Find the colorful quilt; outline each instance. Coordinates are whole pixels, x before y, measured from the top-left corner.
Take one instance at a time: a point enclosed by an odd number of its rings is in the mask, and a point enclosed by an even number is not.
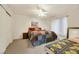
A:
[[[37,46],[48,42],[53,41],[53,39],[52,35],[48,34],[43,34],[45,35],[39,34],[32,34],[30,38],[31,41],[33,46]],[[49,40],[51,41],[48,41]]]
[[[47,48],[51,51],[52,51],[53,54],[79,54],[79,44],[68,40],[66,39],[62,40],[60,40],[52,44],[46,45],[46,49]]]
[[[33,46],[36,46],[46,43],[47,35],[41,35],[35,34],[37,35],[31,35],[30,41],[31,40]]]

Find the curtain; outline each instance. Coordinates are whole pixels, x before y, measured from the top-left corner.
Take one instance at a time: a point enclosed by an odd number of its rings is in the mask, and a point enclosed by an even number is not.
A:
[[[67,17],[64,17],[59,19],[53,20],[52,19],[51,27],[51,31],[53,31],[59,36],[66,37],[67,35],[67,25],[68,27],[67,22]]]

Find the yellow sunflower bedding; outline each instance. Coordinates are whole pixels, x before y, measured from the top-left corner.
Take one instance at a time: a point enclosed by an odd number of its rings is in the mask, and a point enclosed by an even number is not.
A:
[[[79,44],[66,39],[62,40],[60,40],[52,44],[46,45],[47,48],[54,54],[79,54]]]

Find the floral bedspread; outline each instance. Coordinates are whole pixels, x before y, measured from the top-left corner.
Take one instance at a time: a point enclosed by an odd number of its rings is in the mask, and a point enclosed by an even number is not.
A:
[[[52,44],[46,45],[46,49],[47,48],[51,51],[52,51],[53,54],[79,54],[79,44],[68,40],[66,39],[62,40],[59,40],[59,41]]]

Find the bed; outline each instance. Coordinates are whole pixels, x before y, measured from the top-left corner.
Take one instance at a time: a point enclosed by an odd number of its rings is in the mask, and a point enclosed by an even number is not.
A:
[[[49,44],[45,46],[47,53],[58,54],[79,54],[79,27],[69,27],[67,33],[67,39],[59,40],[50,44]]]
[[[62,40],[60,40],[56,42],[45,46],[46,50],[47,48],[47,53],[50,53],[51,52],[53,54],[79,54],[79,43],[74,42],[66,39]],[[48,52],[49,50],[50,52]]]
[[[39,27],[31,27],[29,28],[28,29],[28,38],[31,42],[33,46],[38,46],[42,44],[48,43],[48,42],[56,40],[57,36],[55,32],[44,30],[43,30]]]
[[[53,35],[54,33],[51,35],[51,33],[48,34],[44,33],[46,34],[42,34],[32,33],[30,39],[31,42],[33,46],[37,46],[43,44],[56,40],[57,36],[55,35]]]

